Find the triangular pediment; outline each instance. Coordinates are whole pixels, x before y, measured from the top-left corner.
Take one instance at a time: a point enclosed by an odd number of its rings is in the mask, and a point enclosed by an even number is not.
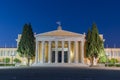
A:
[[[80,34],[68,31],[62,30],[55,30],[53,31],[47,32],[36,35],[37,36],[82,36],[84,34]]]

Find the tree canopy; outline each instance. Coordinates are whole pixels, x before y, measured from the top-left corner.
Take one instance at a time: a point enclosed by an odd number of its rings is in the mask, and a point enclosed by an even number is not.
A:
[[[86,44],[86,55],[89,59],[90,58],[89,51],[90,49],[89,44],[90,46],[90,42],[91,32],[89,28],[86,36],[87,43]]]
[[[90,29],[92,30],[88,29],[88,32],[86,36],[86,57],[87,57],[92,60],[92,63],[94,58],[98,58],[103,51],[103,55],[104,53],[104,49],[103,40],[100,36],[96,25],[94,22],[92,25],[92,29]]]
[[[29,59],[34,56],[35,56],[35,39],[34,34],[32,30],[31,24],[25,24],[23,28],[23,30],[20,41],[18,45],[18,50],[17,51],[21,54],[19,55],[24,56],[28,58],[28,65],[29,63]]]

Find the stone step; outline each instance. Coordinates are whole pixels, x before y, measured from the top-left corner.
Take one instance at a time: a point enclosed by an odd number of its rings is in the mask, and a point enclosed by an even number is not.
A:
[[[88,67],[88,65],[80,63],[39,63],[35,64],[35,63],[30,66],[39,66],[44,67],[42,66],[49,67]]]

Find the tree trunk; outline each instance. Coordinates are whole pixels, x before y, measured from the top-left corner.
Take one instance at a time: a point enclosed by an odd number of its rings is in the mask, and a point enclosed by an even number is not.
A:
[[[91,67],[93,64],[93,58],[91,58],[90,62],[91,60]]]
[[[23,65],[26,65],[25,56],[24,54],[23,59]]]
[[[28,62],[27,66],[30,66],[30,56],[28,56]]]
[[[93,57],[93,65],[97,65],[97,62],[95,57]]]
[[[93,66],[97,65],[97,59],[94,57],[92,57],[90,61],[91,61],[91,66]]]
[[[93,66],[93,57],[91,57],[90,60],[90,66]]]
[[[27,66],[29,66],[30,60],[28,57],[28,62]]]

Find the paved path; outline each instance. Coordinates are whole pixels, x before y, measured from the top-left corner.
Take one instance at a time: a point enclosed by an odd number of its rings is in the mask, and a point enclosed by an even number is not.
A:
[[[120,80],[120,71],[119,67],[118,69],[111,70],[109,67],[109,69],[97,68],[81,67],[31,67],[29,68],[8,68],[0,69],[0,80]]]

